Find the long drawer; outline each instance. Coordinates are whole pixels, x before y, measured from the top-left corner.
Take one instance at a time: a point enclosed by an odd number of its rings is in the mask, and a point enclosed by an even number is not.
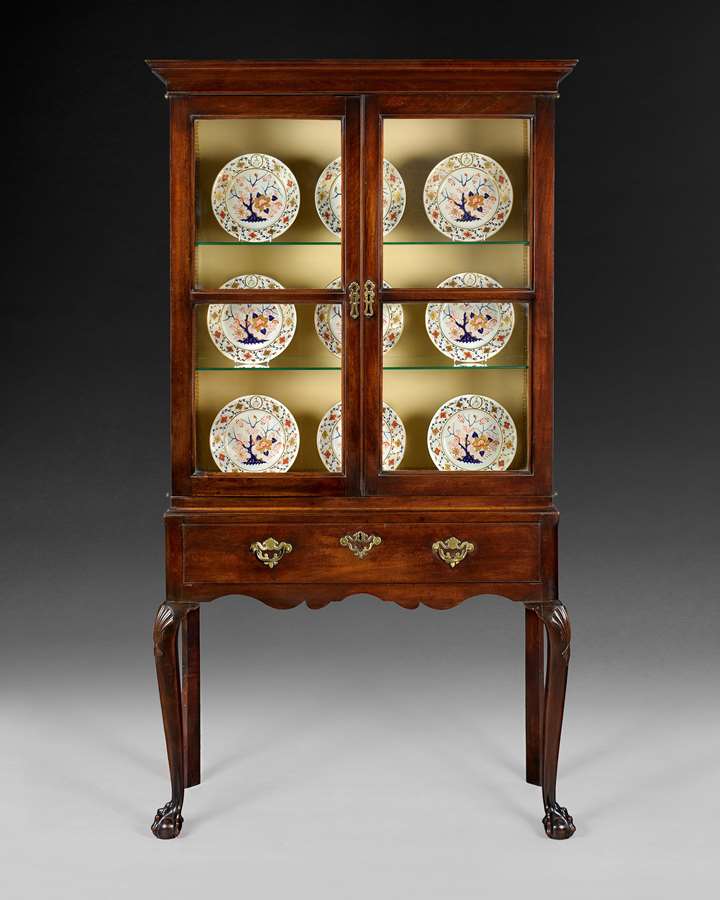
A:
[[[540,580],[540,526],[534,522],[507,523],[437,524],[372,524],[304,523],[277,524],[263,522],[256,524],[186,524],[182,525],[183,547],[183,580],[185,584],[234,584],[271,582],[304,583],[336,582],[345,584],[366,582],[413,583],[429,581],[512,582],[534,582]]]

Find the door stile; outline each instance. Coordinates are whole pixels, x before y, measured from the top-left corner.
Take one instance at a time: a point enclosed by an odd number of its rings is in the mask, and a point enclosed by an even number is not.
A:
[[[540,493],[550,494],[552,489],[554,355],[553,335],[554,329],[554,190],[555,168],[555,103],[554,98],[537,98],[535,125],[533,132],[531,168],[533,259],[533,283],[535,291],[535,302],[531,307],[531,332],[530,359],[531,387],[529,398],[528,422],[532,422],[529,464]]]
[[[378,97],[366,96],[364,102],[363,129],[363,215],[361,320],[362,324],[363,396],[363,493],[375,495],[381,462],[382,380],[381,324],[382,320],[382,239],[383,235],[381,194],[383,153]],[[366,314],[365,292],[368,283],[372,283],[375,296],[371,316]]]
[[[193,396],[193,310],[188,300],[192,286],[193,250],[195,235],[194,199],[195,195],[195,172],[193,150],[193,125],[188,97],[170,98],[170,310],[171,392],[171,461],[173,495],[188,495],[192,492],[191,477],[194,466],[195,420]]]
[[[362,400],[361,319],[351,317],[348,300],[348,286],[354,282],[361,283],[362,262],[361,258],[362,180],[361,172],[362,122],[361,97],[346,97],[342,139],[342,186],[343,286],[343,376],[342,399],[343,451],[346,493],[352,497],[361,494],[362,452]]]

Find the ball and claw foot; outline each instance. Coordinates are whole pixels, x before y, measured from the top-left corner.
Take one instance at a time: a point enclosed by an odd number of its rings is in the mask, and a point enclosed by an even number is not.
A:
[[[176,838],[180,833],[183,823],[183,818],[181,814],[181,809],[171,800],[163,807],[158,809],[153,823],[151,826],[152,833],[159,839],[169,839]]]
[[[551,807],[547,808],[543,823],[547,837],[552,839],[559,840],[568,839],[574,834],[576,829],[572,818],[567,809],[562,807],[555,803]]]

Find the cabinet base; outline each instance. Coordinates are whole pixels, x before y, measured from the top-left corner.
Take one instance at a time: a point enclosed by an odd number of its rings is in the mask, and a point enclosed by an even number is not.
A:
[[[461,515],[451,516],[452,501],[434,502],[423,508],[357,503],[336,508],[300,507],[258,510],[251,501],[243,510],[173,509],[166,516],[167,562],[167,600],[158,611],[155,627],[155,651],[173,792],[171,801],[158,811],[151,828],[158,839],[177,838],[183,827],[182,807],[185,788],[200,781],[199,734],[199,606],[228,594],[254,598],[276,609],[289,609],[304,603],[315,610],[355,594],[369,594],[409,609],[424,605],[438,610],[449,609],[474,596],[500,595],[525,606],[526,722],[527,779],[542,786],[545,815],[542,821],[547,838],[565,841],[576,832],[573,817],[556,802],[555,786],[570,645],[570,624],[566,609],[557,599],[557,511],[553,508],[464,508]],[[183,655],[177,653],[178,635],[183,639]]]

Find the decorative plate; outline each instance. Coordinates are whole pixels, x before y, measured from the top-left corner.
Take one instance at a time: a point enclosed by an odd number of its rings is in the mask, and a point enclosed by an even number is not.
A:
[[[210,304],[208,308],[207,321],[208,330],[214,345],[238,367],[249,367],[266,366],[270,360],[282,353],[291,342],[295,332],[297,319],[295,307],[291,304],[268,303],[264,304]],[[240,275],[222,284],[221,289],[282,289],[282,285],[271,277],[260,275]]]
[[[320,457],[328,471],[335,473],[342,471],[342,403],[338,402],[329,409],[323,417],[318,428],[317,437],[317,446]],[[400,464],[404,455],[406,443],[406,432],[401,419],[387,403],[383,403],[382,442],[382,465],[384,472],[396,469]]]
[[[490,397],[473,394],[464,394],[451,399],[442,404],[434,415],[428,428],[427,441],[430,455],[436,467],[443,471],[459,470],[464,471],[504,471],[508,469],[516,453],[517,435],[515,424],[505,408]]]
[[[212,208],[217,220],[227,232],[243,242],[268,242],[280,236],[292,225],[298,213],[300,204],[300,193],[298,183],[294,175],[284,163],[274,157],[264,154],[254,153],[241,155],[227,163],[216,177],[212,191]]]
[[[318,180],[315,191],[315,202],[318,215],[327,229],[334,235],[340,235],[342,215],[341,196],[341,158],[339,157],[326,166]],[[389,234],[399,223],[404,213],[406,202],[406,193],[404,183],[397,169],[387,160],[383,161],[383,234]]]
[[[455,241],[482,241],[496,233],[506,222],[511,210],[513,201],[513,189],[507,173],[495,160],[482,154],[471,152],[453,154],[438,163],[431,171],[426,181],[423,197],[426,213],[431,223],[439,232]]]
[[[321,420],[317,432],[317,446],[320,457],[327,470],[333,473],[342,472],[342,428],[341,417],[342,403],[338,402],[327,411]]]
[[[300,440],[298,425],[290,411],[276,399],[262,395],[246,395],[233,400],[222,408],[217,415],[210,430],[210,448],[215,462],[223,472],[259,473],[264,472],[281,473],[290,469],[298,453]]]
[[[502,350],[513,332],[515,321],[514,306],[510,303],[473,302],[469,303],[429,303],[426,308],[425,323],[427,332],[435,347],[457,363],[470,365],[482,363]],[[440,288],[502,288],[497,281],[479,273],[459,273],[446,279],[437,286]]]
[[[322,343],[336,356],[341,357],[342,337],[342,304],[317,304],[315,311],[315,329]],[[404,325],[404,317],[402,304],[383,304],[383,353],[387,352],[393,348],[401,337]],[[342,289],[342,278],[338,277],[327,285],[327,289]],[[383,281],[383,288],[388,289],[390,285]]]
[[[391,471],[397,469],[401,463],[406,449],[406,433],[404,425],[400,417],[388,403],[383,402],[382,430],[382,471]]]

